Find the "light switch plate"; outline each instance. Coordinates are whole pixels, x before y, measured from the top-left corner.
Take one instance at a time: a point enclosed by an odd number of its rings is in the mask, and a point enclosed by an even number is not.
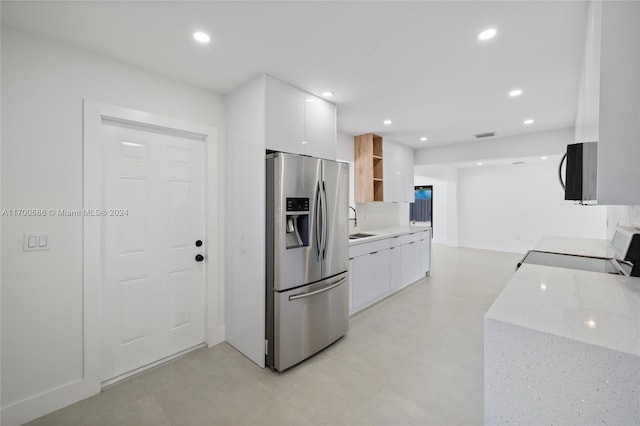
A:
[[[23,251],[27,252],[32,251],[37,251],[50,250],[50,238],[48,233],[31,233],[23,235]]]

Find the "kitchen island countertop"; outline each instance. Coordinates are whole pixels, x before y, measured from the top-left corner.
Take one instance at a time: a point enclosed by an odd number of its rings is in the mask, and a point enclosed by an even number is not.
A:
[[[640,278],[530,264],[524,264],[516,272],[485,315],[484,323],[485,407],[485,424],[640,424]]]
[[[510,323],[542,332],[640,356],[640,278],[626,277],[617,275],[530,264],[523,264],[516,272],[487,312],[484,318]]]

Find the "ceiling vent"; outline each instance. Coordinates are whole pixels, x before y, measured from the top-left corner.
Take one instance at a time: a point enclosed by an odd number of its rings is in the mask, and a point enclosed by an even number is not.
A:
[[[481,133],[474,135],[475,137],[479,139],[482,138],[486,138],[495,136],[497,134],[494,132],[489,132],[485,133]]]

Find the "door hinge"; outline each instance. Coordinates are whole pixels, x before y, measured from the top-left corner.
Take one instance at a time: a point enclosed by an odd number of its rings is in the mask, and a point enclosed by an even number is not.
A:
[[[269,340],[265,339],[265,355],[268,355],[268,341]]]

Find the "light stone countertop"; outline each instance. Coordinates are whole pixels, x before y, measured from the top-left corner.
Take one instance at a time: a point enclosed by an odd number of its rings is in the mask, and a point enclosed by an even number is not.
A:
[[[485,318],[506,322],[562,337],[579,341],[640,356],[640,278],[627,277],[602,273],[528,264],[523,264],[516,272],[487,312]]]
[[[556,253],[562,253],[583,256],[608,258],[612,258],[616,255],[610,245],[610,241],[606,239],[599,239],[572,237],[545,236],[534,246],[534,250]]]
[[[402,227],[394,227],[375,229],[368,229],[366,230],[352,229],[349,234],[363,233],[370,234],[374,234],[373,236],[349,240],[349,246],[352,246],[388,238],[401,235],[411,234],[419,232],[423,232],[432,229],[428,226],[406,226]]]
[[[485,315],[484,322],[484,412],[486,425],[517,424],[541,425],[546,424],[581,425],[594,424],[640,425],[640,279],[609,274],[530,264],[524,264],[515,273]]]

